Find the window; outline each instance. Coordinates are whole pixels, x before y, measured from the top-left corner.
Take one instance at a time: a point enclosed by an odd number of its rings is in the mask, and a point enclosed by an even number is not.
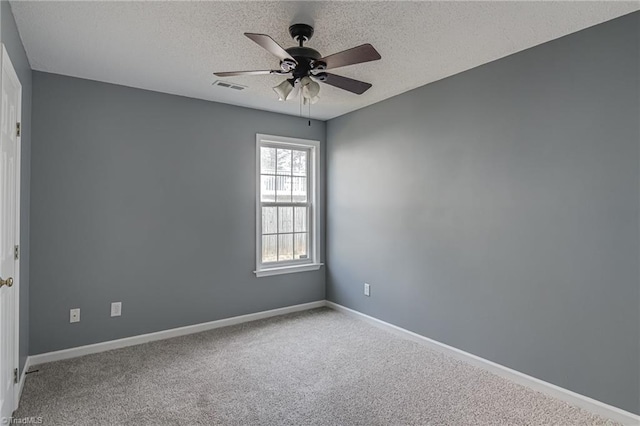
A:
[[[319,269],[319,205],[319,141],[314,141],[257,134],[257,202],[256,221],[257,227],[256,276],[262,276]]]

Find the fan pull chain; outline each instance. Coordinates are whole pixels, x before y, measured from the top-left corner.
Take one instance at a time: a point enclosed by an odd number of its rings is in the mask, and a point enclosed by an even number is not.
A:
[[[308,118],[308,125],[310,128],[311,124],[310,116],[311,114],[311,102],[309,101]]]

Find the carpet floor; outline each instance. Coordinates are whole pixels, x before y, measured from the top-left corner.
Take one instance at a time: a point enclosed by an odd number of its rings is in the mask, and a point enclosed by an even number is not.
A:
[[[517,384],[336,311],[322,308],[190,335],[32,367],[39,372],[28,375],[16,418],[41,417],[44,425],[435,425],[612,425],[616,423]]]

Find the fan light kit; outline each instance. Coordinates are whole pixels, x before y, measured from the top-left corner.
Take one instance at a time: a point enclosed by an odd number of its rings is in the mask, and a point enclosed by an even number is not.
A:
[[[219,77],[225,77],[249,75],[279,75],[287,77],[283,82],[273,88],[280,101],[294,99],[299,96],[304,104],[313,104],[319,100],[320,82],[360,95],[369,89],[372,85],[368,83],[326,72],[326,70],[382,59],[380,55],[371,44],[365,44],[337,53],[324,57],[317,51],[303,45],[313,37],[314,28],[305,24],[294,24],[289,27],[289,33],[294,40],[298,41],[299,45],[284,49],[269,36],[264,34],[243,33],[250,39],[280,59],[280,69],[274,70],[223,72],[213,73]]]

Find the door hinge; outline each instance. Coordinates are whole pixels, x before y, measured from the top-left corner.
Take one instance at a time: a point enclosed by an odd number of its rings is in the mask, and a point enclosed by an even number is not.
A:
[[[14,259],[17,260],[19,259],[19,245],[15,245],[14,248]]]
[[[18,376],[18,368],[15,368],[14,371],[14,382],[16,385],[19,381]]]
[[[16,127],[16,134],[19,138],[21,134],[21,123],[19,122],[17,122]]]

